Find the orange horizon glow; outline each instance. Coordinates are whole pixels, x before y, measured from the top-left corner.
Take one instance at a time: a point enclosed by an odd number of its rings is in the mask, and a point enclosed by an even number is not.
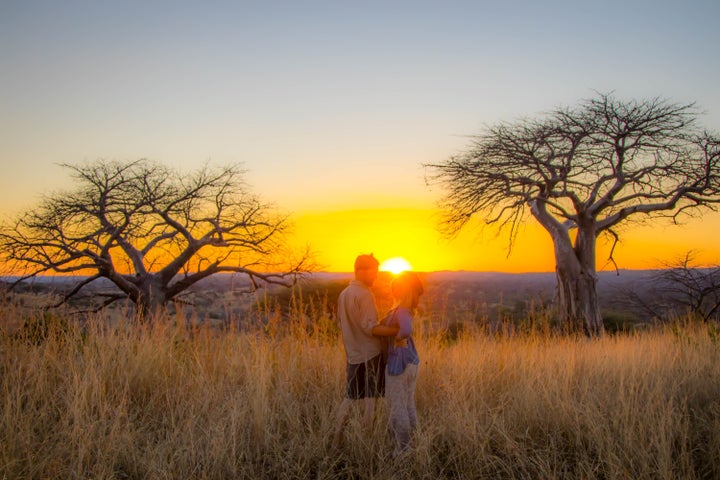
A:
[[[354,259],[360,253],[372,253],[382,263],[394,257],[402,257],[418,272],[447,271],[492,271],[514,273],[555,271],[555,265],[553,244],[548,233],[531,218],[522,225],[509,256],[507,233],[498,234],[496,230],[469,225],[454,238],[446,238],[438,230],[439,211],[433,209],[421,208],[374,208],[305,212],[294,217],[294,238],[301,244],[307,244],[316,255],[317,271],[338,272],[351,272]],[[597,238],[597,270],[663,268],[693,250],[697,266],[720,265],[720,246],[714,239],[720,237],[720,214],[710,212],[702,219],[692,219],[680,226],[659,220],[647,225],[628,225],[620,233],[621,240],[615,247],[613,255],[616,265],[608,259],[614,242],[604,237]]]
[[[402,268],[422,272],[445,271],[472,271],[517,273],[550,272],[555,270],[552,242],[548,233],[532,219],[522,225],[512,250],[508,256],[508,237],[492,229],[469,225],[454,238],[445,238],[438,230],[439,211],[428,208],[373,208],[300,212],[293,216],[294,227],[288,240],[293,248],[310,247],[315,265],[313,271],[347,273],[352,272],[355,257],[362,253],[373,253],[381,264],[400,257],[411,266]],[[679,226],[660,220],[643,225],[627,225],[619,232],[621,240],[615,247],[614,258],[616,265],[608,260],[612,244],[612,240],[601,236],[597,243],[597,271],[620,269],[639,270],[662,268],[675,263],[691,250],[696,267],[720,265],[720,244],[715,239],[720,238],[720,214],[710,212],[702,218],[691,219]],[[6,267],[3,275],[20,275],[25,272],[10,272]],[[396,269],[387,266],[380,268],[391,272]],[[47,273],[55,277],[63,274]]]

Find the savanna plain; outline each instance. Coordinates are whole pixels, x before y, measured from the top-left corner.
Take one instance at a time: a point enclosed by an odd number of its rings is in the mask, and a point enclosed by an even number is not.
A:
[[[386,427],[387,411],[382,401],[373,431],[362,430],[359,411],[352,418],[341,448],[331,449],[334,418],[344,392],[345,356],[327,298],[298,295],[283,309],[261,301],[243,320],[212,326],[185,310],[141,324],[110,320],[107,312],[80,317],[67,311],[40,313],[6,298],[0,308],[0,479],[71,478],[124,479],[334,478],[601,479],[707,479],[720,477],[720,331],[714,324],[694,322],[681,316],[669,322],[593,340],[554,332],[550,313],[531,310],[521,326],[491,326],[476,316],[460,324],[447,313],[419,312],[415,334],[421,362],[416,395],[420,424],[411,453],[393,459],[392,441]]]

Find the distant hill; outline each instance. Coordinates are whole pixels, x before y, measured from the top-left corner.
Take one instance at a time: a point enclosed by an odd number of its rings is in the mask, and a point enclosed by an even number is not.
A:
[[[427,287],[421,305],[427,315],[463,318],[496,318],[501,315],[524,315],[531,304],[536,306],[551,303],[555,297],[556,281],[555,272],[527,273],[478,272],[466,271],[439,271],[421,274]],[[655,294],[653,286],[656,270],[599,271],[598,291],[601,308],[606,311],[619,312],[638,321],[648,321],[651,317],[645,305],[653,302]],[[196,313],[206,312],[212,319],[230,315],[240,315],[258,303],[245,293],[250,290],[250,284],[246,277],[239,275],[214,275],[193,286],[189,292]],[[327,307],[332,310],[338,293],[352,278],[352,273],[319,272],[306,275],[299,284],[306,295],[327,296]],[[84,277],[50,276],[28,280],[17,286],[16,292],[44,294],[65,292]],[[381,311],[390,307],[389,288],[391,275],[382,272],[374,289]],[[281,287],[274,286],[260,293],[266,301],[276,298],[281,302],[288,302],[290,292]],[[85,302],[89,302],[94,293],[113,291],[117,288],[108,280],[100,280],[93,283]],[[15,278],[0,278],[0,288],[7,285]]]

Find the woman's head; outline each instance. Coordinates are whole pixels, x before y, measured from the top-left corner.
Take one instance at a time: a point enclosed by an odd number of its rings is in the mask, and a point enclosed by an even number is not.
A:
[[[418,274],[414,272],[401,272],[392,282],[391,287],[392,293],[398,304],[412,309],[416,308],[419,301],[419,297],[423,294],[424,290],[422,283]]]

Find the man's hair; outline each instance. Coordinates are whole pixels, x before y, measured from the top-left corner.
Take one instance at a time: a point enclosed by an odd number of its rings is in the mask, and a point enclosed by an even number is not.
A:
[[[362,269],[369,269],[373,268],[377,269],[379,266],[379,262],[372,253],[368,255],[364,254],[358,255],[355,261],[354,267],[355,271]]]
[[[401,272],[392,282],[392,286],[391,287],[393,292],[399,291],[406,291],[414,293],[419,296],[423,294],[424,290],[422,283],[418,274],[410,271]]]

